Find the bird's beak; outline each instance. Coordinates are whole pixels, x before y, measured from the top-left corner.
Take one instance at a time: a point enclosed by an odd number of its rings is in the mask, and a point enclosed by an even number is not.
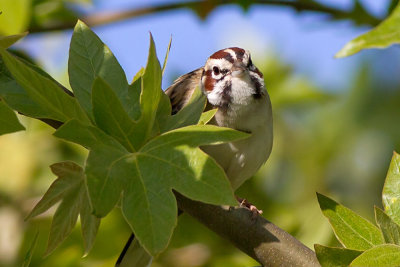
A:
[[[240,64],[236,63],[235,63],[232,68],[232,72],[231,70],[232,76],[236,77],[240,77],[244,75],[246,71],[246,69],[244,65],[239,63]]]

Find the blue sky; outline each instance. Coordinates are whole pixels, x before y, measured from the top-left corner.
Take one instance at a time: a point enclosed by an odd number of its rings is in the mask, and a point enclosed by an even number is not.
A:
[[[306,76],[321,87],[332,90],[345,88],[357,67],[359,61],[379,53],[400,56],[400,51],[393,49],[382,51],[367,51],[345,59],[333,59],[334,54],[347,42],[369,29],[365,27],[354,27],[349,21],[331,22],[325,20],[323,16],[309,13],[299,15],[289,8],[265,6],[252,6],[247,13],[233,4],[213,11],[205,21],[201,21],[194,13],[188,10],[181,10],[137,18],[93,29],[114,53],[127,73],[128,81],[146,62],[150,31],[153,35],[156,42],[159,59],[163,60],[168,42],[172,34],[173,42],[163,83],[165,89],[173,78],[202,66],[209,55],[220,49],[231,46],[237,46],[248,49],[252,52],[255,63],[270,55],[276,56],[287,63],[293,65],[296,73]],[[71,31],[62,33],[45,34],[46,38],[41,35],[31,36],[22,43],[44,66],[47,71],[56,76],[66,69],[69,43]],[[172,1],[94,0],[94,6],[85,8],[85,12],[114,11]],[[389,0],[363,0],[362,3],[377,16],[383,17]],[[345,9],[352,6],[353,0],[325,0],[324,2]]]

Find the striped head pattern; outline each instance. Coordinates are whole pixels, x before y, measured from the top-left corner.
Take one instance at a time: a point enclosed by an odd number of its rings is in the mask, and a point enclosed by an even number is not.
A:
[[[263,75],[252,62],[251,57],[249,52],[243,49],[236,47],[232,47],[226,49],[220,50],[211,55],[208,59],[203,70],[201,81],[202,89],[207,96],[208,100],[213,106],[226,109],[231,105],[244,105],[251,104],[252,101],[262,98],[265,94],[265,89]]]

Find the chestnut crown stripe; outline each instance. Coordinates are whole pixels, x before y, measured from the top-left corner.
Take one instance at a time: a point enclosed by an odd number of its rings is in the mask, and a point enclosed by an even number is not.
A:
[[[214,53],[214,54],[209,57],[212,59],[224,59],[228,61],[233,64],[234,62],[234,58],[231,56],[232,55],[224,50],[220,50]]]
[[[236,47],[232,47],[222,50],[220,50],[216,52],[212,55],[209,57],[212,59],[224,59],[230,62],[230,63],[234,63],[235,59],[238,60],[242,61],[245,53],[245,50],[241,48]],[[233,51],[234,52],[234,56],[232,56],[231,51]]]

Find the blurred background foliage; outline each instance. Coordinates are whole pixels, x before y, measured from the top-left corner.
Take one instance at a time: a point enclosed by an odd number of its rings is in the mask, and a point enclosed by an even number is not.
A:
[[[264,211],[264,216],[296,237],[311,248],[314,243],[329,245],[336,244],[329,226],[319,209],[315,193],[319,191],[332,197],[368,218],[373,218],[372,205],[381,206],[380,193],[393,150],[400,151],[400,106],[399,51],[397,47],[384,51],[368,51],[353,57],[350,64],[353,68],[330,67],[317,51],[299,46],[299,53],[306,53],[299,62],[288,60],[284,51],[274,48],[274,36],[268,36],[270,47],[256,45],[265,36],[236,36],[244,30],[238,26],[238,32],[230,31],[230,40],[241,39],[239,44],[248,44],[255,55],[253,61],[262,70],[272,100],[274,112],[274,148],[270,159],[254,178],[245,183],[236,194],[244,197]],[[67,87],[66,58],[55,56],[59,45],[66,55],[71,31],[59,31],[71,28],[79,17],[93,26],[129,18],[129,22],[110,24],[104,31],[116,31],[120,28],[129,36],[131,27],[139,23],[141,32],[153,31],[151,19],[171,20],[184,9],[189,8],[194,23],[207,25],[212,18],[223,14],[225,8],[240,7],[236,13],[244,20],[251,20],[255,9],[266,9],[279,13],[281,8],[295,20],[302,20],[317,13],[320,17],[312,17],[312,26],[339,27],[343,23],[355,33],[375,25],[390,12],[398,1],[340,1],[253,1],[234,1],[233,5],[226,1],[197,1],[187,2],[151,1],[134,6],[134,1],[115,1],[115,13],[99,12],[101,5],[106,12],[109,7],[101,0],[0,0],[0,35],[14,34],[28,30],[33,33],[13,49],[41,65]],[[86,258],[82,258],[83,248],[79,228],[50,256],[43,259],[53,210],[31,221],[25,222],[24,218],[55,178],[50,172],[49,165],[58,161],[71,160],[83,163],[86,152],[77,146],[51,137],[52,129],[39,121],[20,117],[28,131],[0,136],[0,266],[19,266],[38,230],[40,235],[30,266],[113,266],[130,233],[117,208],[102,221],[94,248]],[[256,266],[256,262],[188,216],[183,214],[180,219],[169,248],[154,262],[153,266]],[[164,89],[178,76],[202,64],[211,52],[222,48],[219,43],[206,44],[210,28],[209,24],[199,38],[206,41],[195,43],[184,35],[192,29],[161,29],[169,36],[173,31],[177,50],[181,46],[192,52],[199,49],[203,61],[193,58],[193,63],[183,62],[185,54],[174,52],[173,44],[167,73],[164,78]],[[326,80],[304,70],[303,64],[314,65],[315,72],[329,72]],[[337,39],[347,42],[331,32],[319,50],[331,48],[328,43]],[[140,67],[128,65],[130,54],[120,54],[121,65],[127,69]],[[111,43],[106,37],[104,41],[112,47],[127,40],[122,35],[120,40],[114,37]],[[287,35],[287,41],[301,44],[301,40],[293,40],[283,24],[281,35]],[[61,35],[61,40],[51,47],[45,41]],[[141,50],[130,43],[130,49],[144,55],[147,49]],[[94,28],[101,38],[108,35],[100,29]],[[311,54],[319,56],[305,63]],[[207,46],[207,53],[201,50],[199,46]],[[144,65],[145,61],[138,60],[135,64]],[[383,11],[379,17],[375,14],[378,9]],[[330,57],[341,47],[335,47]],[[345,80],[334,85],[334,80]],[[212,24],[211,28],[225,26]],[[306,39],[309,35],[305,34],[300,37]],[[140,41],[147,45],[147,39]],[[120,52],[113,49],[117,56]]]

